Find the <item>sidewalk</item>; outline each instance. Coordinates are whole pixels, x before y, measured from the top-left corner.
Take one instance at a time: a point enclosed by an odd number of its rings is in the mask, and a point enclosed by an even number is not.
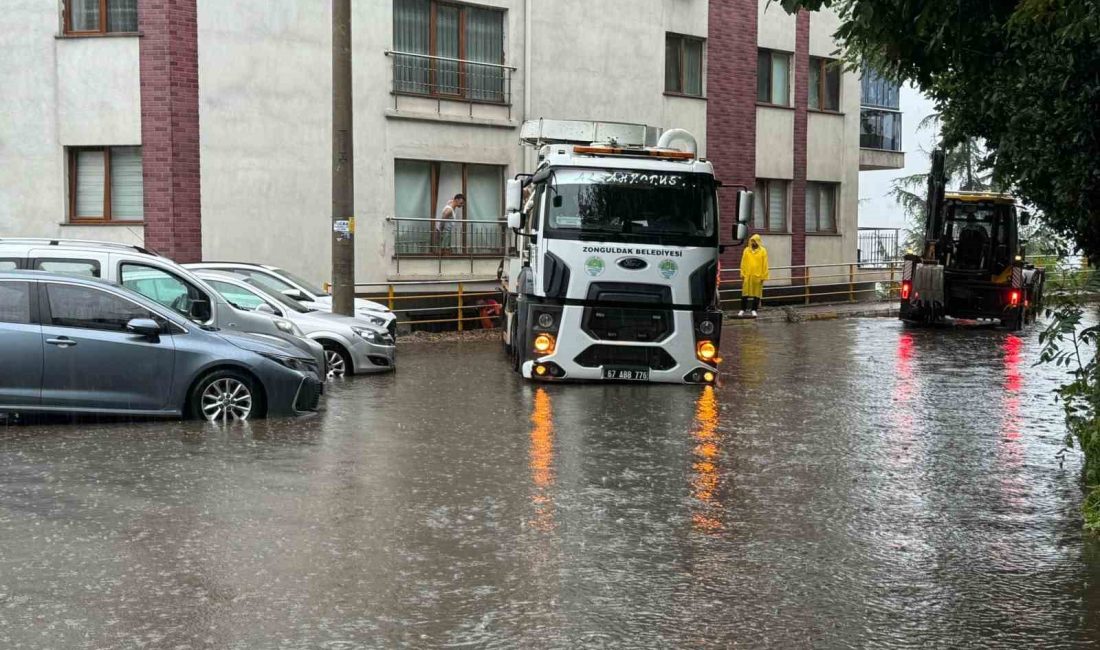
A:
[[[752,321],[773,323],[778,322],[798,322],[820,320],[832,320],[844,318],[883,317],[897,317],[899,307],[896,301],[869,301],[865,302],[803,305],[786,305],[764,306],[756,319],[737,317],[737,310],[725,310],[725,325],[742,321]]]

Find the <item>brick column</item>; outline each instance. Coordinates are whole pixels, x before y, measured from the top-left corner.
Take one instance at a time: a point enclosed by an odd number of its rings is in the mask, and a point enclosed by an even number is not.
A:
[[[806,265],[805,196],[807,173],[808,82],[809,55],[810,12],[803,10],[797,14],[796,29],[796,46],[794,56],[794,91],[795,104],[793,170],[791,206],[792,229],[791,262],[792,266]]]
[[[140,77],[145,227],[145,245],[182,263],[201,260],[202,255],[201,243],[197,27],[197,0],[138,0],[139,28],[143,35],[140,41]]]
[[[716,175],[726,186],[741,185],[752,189],[755,183],[757,28],[757,0],[710,0],[708,13],[707,72],[707,157],[714,166]],[[731,188],[720,191],[720,208],[722,216],[722,240],[726,241],[737,216],[736,191]],[[724,268],[734,268],[740,264],[740,250],[728,249],[722,258]]]

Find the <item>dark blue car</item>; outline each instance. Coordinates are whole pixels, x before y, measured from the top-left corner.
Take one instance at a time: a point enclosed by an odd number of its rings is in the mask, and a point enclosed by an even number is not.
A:
[[[71,412],[152,416],[182,416],[212,420],[244,420],[256,417],[294,415],[317,410],[322,389],[321,376],[316,360],[281,339],[262,335],[224,332],[196,324],[135,292],[106,281],[37,272],[0,272],[0,412]]]

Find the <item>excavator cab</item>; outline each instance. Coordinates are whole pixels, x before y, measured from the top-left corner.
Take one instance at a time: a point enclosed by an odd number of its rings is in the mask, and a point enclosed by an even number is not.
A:
[[[1012,266],[1019,249],[1016,208],[1011,198],[997,195],[978,195],[964,198],[959,192],[946,195],[944,205],[945,215],[941,263],[950,271],[966,272],[992,280],[1002,275]]]

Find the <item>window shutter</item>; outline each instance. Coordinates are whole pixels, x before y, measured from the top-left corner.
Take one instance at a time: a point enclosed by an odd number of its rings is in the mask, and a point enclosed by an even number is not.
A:
[[[76,176],[75,193],[75,218],[104,218],[105,184],[104,152],[101,150],[75,151],[76,160],[75,169]]]
[[[111,149],[111,205],[112,221],[142,221],[144,217],[143,206],[143,175],[141,147],[117,147]]]

